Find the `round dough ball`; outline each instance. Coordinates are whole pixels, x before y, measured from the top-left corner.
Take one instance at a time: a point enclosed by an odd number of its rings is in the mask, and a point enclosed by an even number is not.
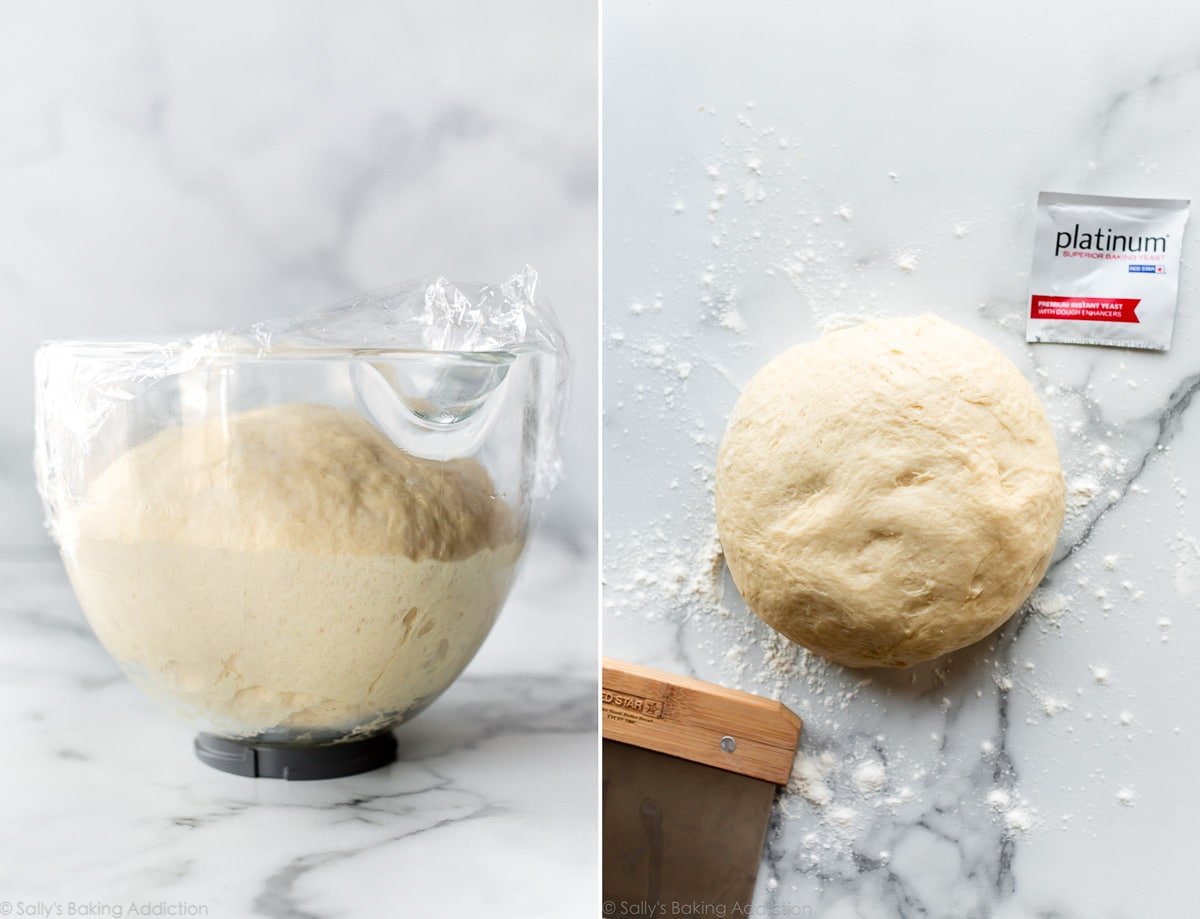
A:
[[[772,627],[817,653],[844,665],[905,667],[969,645],[996,629],[1019,608],[1047,570],[1064,514],[1064,481],[1053,434],[1035,392],[1015,366],[994,346],[961,328],[928,315],[871,322],[793,348],[766,365],[746,386],[732,414],[719,454],[716,479],[717,524],[729,571],[750,608]]]

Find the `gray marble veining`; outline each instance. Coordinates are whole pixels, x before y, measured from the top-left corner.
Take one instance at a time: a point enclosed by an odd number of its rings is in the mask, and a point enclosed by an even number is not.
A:
[[[29,4],[6,10],[0,45],[4,82],[0,100],[0,382],[7,396],[0,405],[0,547],[44,541],[32,476],[32,352],[46,338],[167,338],[310,311],[377,287],[434,273],[467,280],[506,278],[527,263],[535,266],[563,324],[575,363],[563,486],[554,498],[547,525],[564,534],[594,532],[596,448],[596,28],[594,3],[524,0],[484,11],[472,2],[372,4],[352,10],[323,2],[298,10],[288,3],[215,3],[201,22],[186,8],[130,1],[104,7],[77,1],[51,7]]]
[[[1200,92],[1192,34],[1200,18],[1181,8],[1129,11],[1118,4],[1008,5],[1002,12],[938,2],[917,12],[883,4],[803,12],[779,2],[746,11],[712,3],[659,5],[606,7],[606,126],[605,141],[605,586],[604,653],[694,674],[782,699],[806,719],[796,776],[779,798],[759,876],[756,906],[764,915],[832,917],[1126,917],[1187,915],[1192,910],[1187,853],[1200,813],[1190,776],[1200,745],[1189,703],[1200,583],[1200,513],[1192,495],[1200,438],[1194,398],[1200,386],[1200,306],[1195,275],[1200,235],[1186,234],[1176,337],[1168,354],[1067,346],[1028,346],[1023,340],[1034,201],[1041,190],[1194,198],[1197,145],[1187,114]],[[723,570],[714,540],[711,487],[716,447],[740,385],[782,348],[849,321],[928,310],[966,326],[1002,348],[1031,380],[1047,406],[1067,472],[1068,516],[1050,573],[1025,609],[985,642],[910,672],[847,671],[795,651],[749,614]],[[1071,68],[1038,67],[1050,47],[1073,48]]]
[[[0,674],[6,755],[0,761],[2,796],[0,900],[31,910],[40,904],[129,910],[129,904],[183,904],[193,915],[303,917],[490,912],[501,915],[584,915],[596,901],[596,688],[591,635],[580,640],[576,624],[562,629],[562,611],[594,602],[590,560],[545,541],[530,548],[547,570],[526,572],[489,642],[468,671],[430,710],[397,730],[400,761],[385,769],[344,779],[306,783],[243,779],[207,768],[191,752],[192,729],[140,695],[96,642],[78,611],[58,559],[49,552],[10,553],[0,561]]]
[[[133,1],[6,6],[0,36],[0,456],[0,785],[0,908],[93,906],[95,916],[132,904],[178,903],[212,917],[365,917],[438,914],[552,916],[588,913],[596,900],[595,582],[596,578],[596,25],[594,4],[523,0],[494,7],[470,3],[212,3],[203,8]],[[45,338],[172,337],[318,308],[365,290],[431,272],[464,279],[506,277],[526,263],[534,264],[562,322],[576,363],[562,484],[527,555],[515,592],[481,653],[447,695],[400,732],[400,762],[373,774],[311,785],[241,781],[205,768],[191,755],[191,728],[150,705],[117,670],[87,628],[44,530],[32,476],[32,349]]]

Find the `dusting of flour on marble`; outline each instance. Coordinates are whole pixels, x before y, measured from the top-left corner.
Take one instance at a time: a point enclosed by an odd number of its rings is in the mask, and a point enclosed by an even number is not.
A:
[[[1134,687],[1118,661],[1091,656],[1087,635],[1117,628],[1154,647],[1168,644],[1173,622],[1147,598],[1150,574],[1124,551],[1086,552],[1113,506],[1149,500],[1143,472],[1149,463],[1170,463],[1169,429],[1107,421],[1105,387],[1135,392],[1148,381],[1117,355],[1093,355],[1111,375],[1066,373],[1038,349],[1025,347],[1020,303],[974,303],[974,329],[1004,347],[1039,392],[1058,438],[1064,462],[1067,516],[1052,569],[1018,614],[1000,631],[972,647],[907,671],[851,671],[812,655],[766,626],[745,608],[726,570],[715,530],[712,496],[715,458],[726,415],[753,369],[792,343],[872,319],[930,308],[910,290],[938,270],[932,240],[868,238],[872,216],[843,189],[819,187],[805,174],[801,142],[783,137],[755,110],[716,114],[705,108],[703,117],[726,126],[727,134],[705,157],[679,163],[666,177],[661,206],[709,244],[703,262],[683,256],[624,308],[606,305],[606,341],[614,359],[605,375],[636,367],[639,383],[621,391],[608,423],[620,425],[624,410],[650,414],[659,430],[630,451],[631,469],[657,458],[668,465],[669,510],[629,531],[605,533],[605,616],[655,625],[651,660],[784,702],[805,720],[800,753],[781,797],[764,858],[769,878],[780,860],[827,883],[888,864],[911,831],[952,841],[970,833],[990,837],[999,856],[979,873],[998,889],[1011,869],[1011,846],[1032,844],[1042,835],[1119,817],[1136,796],[1118,761],[1079,779],[1078,792],[1096,787],[1115,812],[1053,812],[1023,791],[1022,777],[1040,767],[1014,752],[1009,735],[1039,731],[1061,747],[1102,726],[1105,746],[1138,742]],[[1194,598],[1200,583],[1200,542],[1183,530],[1170,536],[1163,574],[1180,597]],[[970,247],[984,223],[971,215],[955,215],[940,229]],[[637,328],[655,314],[674,318],[668,333]],[[1180,508],[1187,495],[1179,470],[1171,497]]]

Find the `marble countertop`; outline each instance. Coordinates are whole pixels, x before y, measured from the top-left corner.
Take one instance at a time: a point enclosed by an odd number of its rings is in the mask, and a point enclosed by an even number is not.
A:
[[[1193,487],[1200,446],[1194,399],[1200,380],[1200,229],[1188,229],[1174,343],[1167,354],[1023,342],[1035,198],[1040,190],[1195,198],[1200,141],[1191,116],[1200,100],[1196,9],[1095,4],[925,5],[919,15],[891,4],[826,5],[809,17],[785,1],[739,7],[709,1],[605,5],[604,652],[781,698],[806,720],[795,778],[776,804],[755,901],[768,915],[848,917],[1141,917],[1191,914],[1192,839],[1200,814],[1193,776],[1200,750],[1191,662],[1200,651],[1200,506]],[[710,489],[716,446],[742,383],[784,347],[861,318],[926,312],[958,322],[1000,346],[1037,387],[1059,439],[1068,485],[1068,518],[1048,578],[1024,610],[996,635],[971,648],[910,672],[846,671],[782,644],[746,609],[719,563]]]
[[[559,916],[590,911],[596,901],[595,578],[596,352],[596,17],[594,4],[525,0],[487,9],[474,2],[356,4],[212,3],[201,17],[183,5],[128,3],[107,6],[70,2],[6,7],[0,41],[0,292],[0,673],[0,918],[25,903],[103,908],[182,902],[210,917]],[[527,262],[537,267],[574,352],[573,398],[560,484],[514,594],[477,659],[443,698],[399,733],[401,762],[377,773],[322,783],[253,782],[215,772],[194,759],[189,727],[155,708],[128,683],[92,637],[45,535],[32,472],[33,350],[45,338],[171,338],[304,312],[410,277],[504,278]]]
[[[397,730],[401,759],[390,767],[360,776],[317,782],[250,780],[212,770],[194,759],[190,726],[155,707],[128,682],[96,641],[75,603],[57,555],[51,549],[9,550],[0,557],[0,719],[7,754],[0,758],[0,915],[69,915],[72,905],[98,916],[131,915],[131,904],[178,909],[161,915],[225,917],[546,916],[589,915],[598,899],[595,641],[590,623],[595,601],[595,553],[544,538],[534,541],[516,589],[484,648],[464,674],[426,713]]]
[[[186,5],[127,3],[103,9],[85,0],[21,5],[7,7],[0,42],[0,314],[0,508],[0,549],[40,538],[41,509],[32,485],[33,351],[45,339],[172,340],[276,317],[303,315],[379,287],[429,275],[499,281],[531,263],[561,322],[573,358],[572,403],[563,450],[564,478],[547,507],[547,530],[594,532],[596,524],[597,113],[596,10],[592,0],[518,0],[486,9],[473,0],[356,5],[267,2],[251,12],[237,0],[213,0],[201,19]]]

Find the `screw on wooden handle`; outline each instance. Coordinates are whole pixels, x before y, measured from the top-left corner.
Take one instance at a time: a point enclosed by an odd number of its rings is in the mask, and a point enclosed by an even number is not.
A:
[[[782,703],[690,678],[606,658],[603,662],[602,732],[605,739],[614,740],[779,784],[788,782],[803,722]]]

